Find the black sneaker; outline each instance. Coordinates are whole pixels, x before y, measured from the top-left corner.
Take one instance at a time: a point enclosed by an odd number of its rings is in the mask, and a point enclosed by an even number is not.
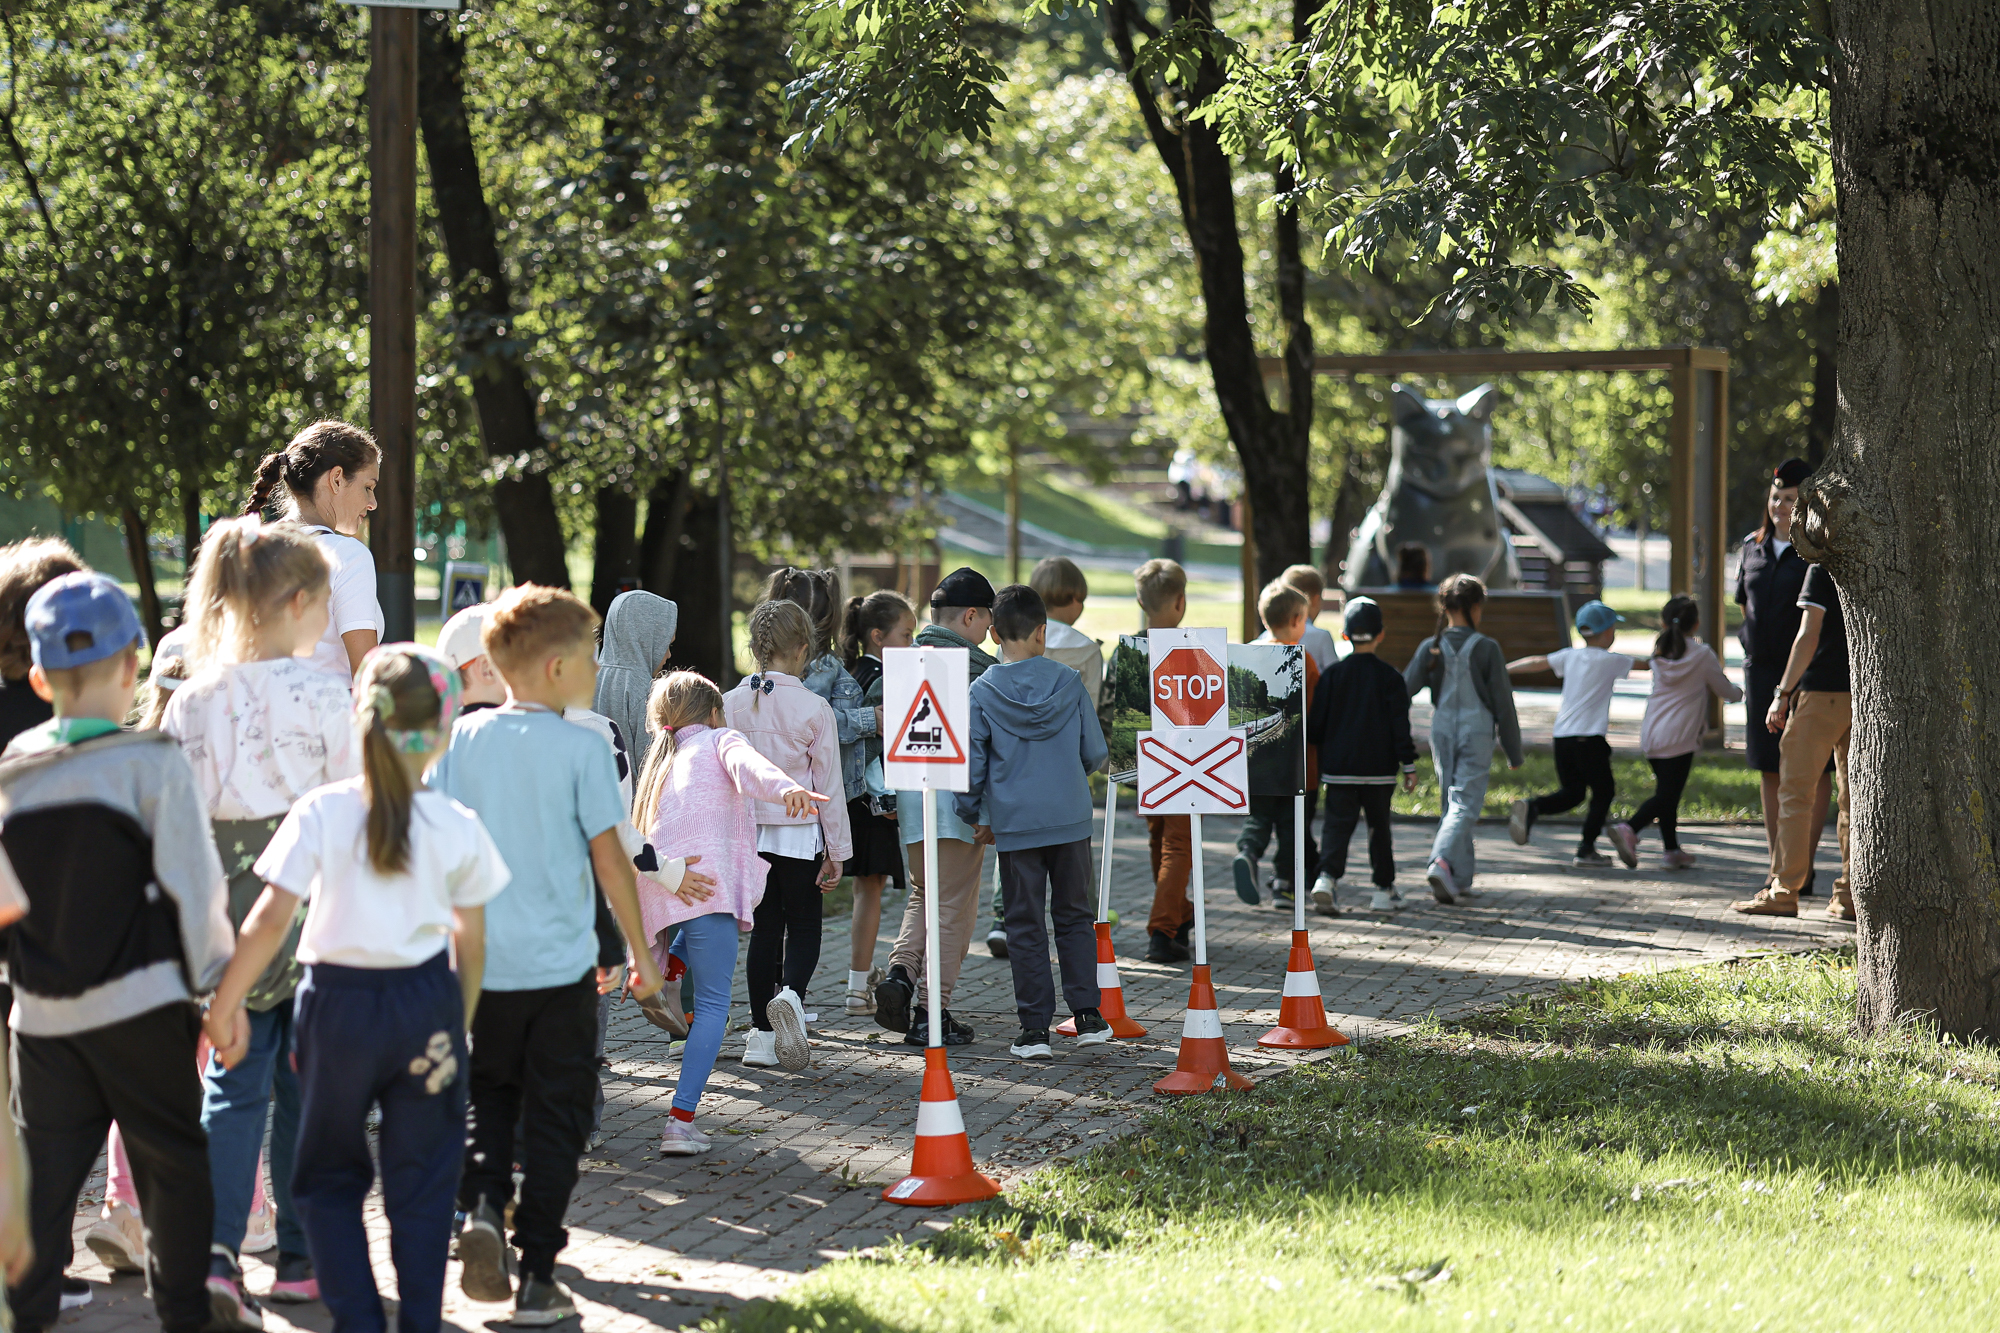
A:
[[[1248,905],[1258,905],[1261,900],[1257,885],[1257,861],[1246,853],[1239,853],[1232,861],[1232,868],[1235,891],[1240,900]]]
[[[65,1311],[81,1308],[92,1303],[94,1296],[93,1288],[88,1282],[74,1277],[64,1276],[61,1281],[59,1309]]]
[[[1611,858],[1594,848],[1578,850],[1573,857],[1573,865],[1581,867],[1601,868],[1610,866],[1614,863]]]
[[[212,1317],[207,1329],[227,1333],[261,1333],[264,1327],[264,1317],[261,1308],[244,1286],[238,1262],[225,1246],[214,1244],[211,1249],[210,1271],[206,1281]]]
[[[1053,1053],[1050,1041],[1050,1031],[1046,1028],[1024,1029],[1010,1048],[1010,1054],[1023,1059],[1050,1059]]]
[[[875,989],[874,995],[876,1006],[875,1018],[879,1027],[892,1032],[907,1032],[911,1025],[912,1000],[915,993],[914,981],[901,965],[892,965]]]
[[[1292,882],[1284,880],[1274,880],[1271,885],[1272,893],[1272,904],[1275,910],[1292,910],[1295,905],[1295,892]]]
[[[553,1325],[576,1315],[577,1311],[570,1293],[552,1278],[546,1281],[533,1276],[524,1276],[515,1304],[515,1311],[510,1323],[517,1327],[539,1327]]]
[[[1171,936],[1160,932],[1152,932],[1149,937],[1149,943],[1144,957],[1147,962],[1170,964],[1185,961],[1189,956],[1189,951]]]
[[[468,1298],[483,1302],[502,1302],[515,1293],[508,1272],[508,1259],[501,1216],[482,1195],[477,1206],[468,1213],[458,1238],[458,1256],[462,1265],[461,1289]]]
[[[948,1009],[940,1010],[940,1026],[943,1046],[949,1047],[966,1045],[972,1042],[976,1034],[971,1027],[954,1019]],[[902,1040],[903,1045],[922,1048],[929,1046],[929,1028],[927,1011],[919,1010],[913,1015],[911,1026]]]
[[[1109,1041],[1112,1036],[1110,1026],[1097,1009],[1084,1009],[1073,1015],[1077,1044],[1083,1046],[1102,1044]]]
[[[987,934],[986,943],[990,954],[994,959],[1004,960],[1008,959],[1008,947],[1005,929],[997,925]]]
[[[1193,925],[1191,921],[1179,928],[1174,934],[1174,941],[1183,948],[1191,950]]]

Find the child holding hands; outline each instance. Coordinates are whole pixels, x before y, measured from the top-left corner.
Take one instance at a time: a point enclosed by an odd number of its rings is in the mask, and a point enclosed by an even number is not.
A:
[[[693,671],[676,671],[655,681],[648,702],[647,729],[655,735],[640,781],[637,809],[653,845],[711,866],[720,891],[705,902],[682,895],[647,876],[640,879],[641,912],[656,960],[665,966],[666,942],[675,925],[681,928],[672,953],[689,968],[696,1004],[660,1152],[681,1157],[706,1151],[710,1142],[692,1122],[724,1037],[739,934],[754,929],[772,863],[757,854],[752,800],[781,804],[788,818],[809,818],[829,797],[807,790],[725,724],[723,695],[711,681]]]
[[[366,1132],[369,1109],[380,1105],[382,1182],[400,1301],[399,1326],[408,1333],[438,1329],[455,1196],[463,1158],[468,1026],[478,1004],[485,956],[485,905],[506,887],[510,872],[476,814],[423,784],[423,772],[443,749],[459,705],[459,675],[441,656],[414,644],[371,650],[354,685],[364,775],[318,788],[292,808],[254,868],[267,886],[250,911],[205,1022],[219,1062],[233,1070],[251,1050],[252,1026],[243,1001],[281,946],[302,901],[308,904],[296,954],[307,970],[298,990],[296,1040],[301,1109],[294,1196],[316,1261],[322,1295],[339,1330],[384,1330],[387,1323],[370,1264],[361,1207],[376,1176]]]

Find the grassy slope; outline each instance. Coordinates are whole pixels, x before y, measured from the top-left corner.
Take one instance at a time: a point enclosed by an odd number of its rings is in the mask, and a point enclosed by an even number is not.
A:
[[[1565,1328],[1576,1329],[1991,1329],[2000,1313],[2000,1273],[1993,1260],[2000,1146],[1995,1090],[2000,1054],[1911,1036],[1867,1042],[1848,1033],[1854,991],[1851,953],[1628,977],[1494,1014],[1468,1027],[1373,1042],[1246,1092],[1161,1105],[1136,1134],[1050,1168],[956,1223],[933,1243],[828,1266],[781,1301],[750,1307],[718,1327],[750,1333],[784,1330],[1168,1330]]]
[[[1022,482],[1022,519],[1069,538],[1111,548],[1132,548],[1156,554],[1169,524],[1113,494],[1080,487],[1060,478],[1024,475]],[[951,488],[988,508],[1004,512],[1007,505],[1003,480],[968,474]],[[1232,565],[1240,559],[1240,547],[1188,541],[1188,560]]]

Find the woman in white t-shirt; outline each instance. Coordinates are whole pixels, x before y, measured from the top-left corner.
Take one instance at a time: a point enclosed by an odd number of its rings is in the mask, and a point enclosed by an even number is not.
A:
[[[483,909],[507,884],[510,873],[476,814],[423,784],[422,775],[447,744],[460,701],[459,673],[431,649],[399,644],[370,654],[356,681],[355,723],[363,751],[363,776],[319,788],[294,806],[254,869],[268,885],[247,918],[204,1024],[222,1062],[233,1065],[249,1050],[249,1026],[243,1003],[249,987],[275,953],[302,900],[307,910],[297,953],[306,966],[295,1017],[301,1113],[294,1192],[317,1266],[320,1293],[339,1327],[382,1326],[384,1316],[370,1261],[362,1207],[378,1172],[366,1132],[370,1107],[381,1107],[380,1166],[404,1328],[438,1328],[455,1191],[464,1150],[468,1058],[466,1036],[481,990],[485,944]]]
[[[284,489],[289,514],[314,535],[331,569],[330,620],[308,660],[313,666],[350,680],[368,651],[379,642],[386,624],[377,596],[375,567],[368,547],[358,539],[360,523],[376,507],[375,492],[380,470],[380,450],[367,431],[346,422],[324,419],[305,428],[282,450],[266,455],[260,462],[252,495],[243,510],[245,516],[262,515]]]

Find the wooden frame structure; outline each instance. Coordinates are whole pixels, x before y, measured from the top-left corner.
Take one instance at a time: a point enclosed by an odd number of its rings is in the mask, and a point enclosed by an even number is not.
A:
[[[1415,351],[1315,357],[1314,373],[1348,378],[1397,375],[1478,376],[1591,372],[1668,372],[1672,398],[1669,538],[1671,592],[1693,596],[1701,608],[1702,637],[1722,660],[1726,633],[1724,573],[1729,539],[1726,503],[1727,477],[1729,359],[1725,351],[1695,347],[1535,352],[1499,350]],[[1263,361],[1267,376],[1283,376],[1283,362],[1272,357]]]

